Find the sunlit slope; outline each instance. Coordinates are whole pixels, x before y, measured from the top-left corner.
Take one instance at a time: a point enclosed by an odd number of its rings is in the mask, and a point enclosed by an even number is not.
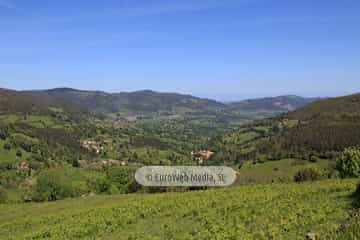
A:
[[[280,143],[284,149],[290,149],[294,151],[301,151],[305,149],[308,151],[312,150],[323,154],[330,151],[341,151],[347,147],[356,146],[360,144],[360,94],[356,94],[347,96],[327,99],[315,102],[304,107],[296,111],[286,114],[285,118],[298,120],[299,124],[285,132],[274,141]]]
[[[303,239],[306,234],[310,232],[316,233],[324,239],[334,239],[344,232],[337,232],[348,216],[348,211],[351,206],[350,194],[354,191],[357,180],[334,180],[321,182],[298,184],[281,184],[244,186],[236,188],[180,193],[172,193],[153,195],[135,195],[101,196],[38,204],[0,205],[0,239],[6,239]],[[350,231],[356,231],[356,227]]]

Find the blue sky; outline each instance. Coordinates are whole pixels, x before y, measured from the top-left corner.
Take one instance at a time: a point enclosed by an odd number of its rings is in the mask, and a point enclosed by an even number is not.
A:
[[[189,93],[203,96],[222,98],[253,97],[285,94],[318,95],[324,96],[345,94],[360,91],[360,0],[303,0],[299,1],[279,0],[124,0],[105,1],[65,0],[60,1],[30,0],[0,0],[0,87],[19,89],[40,89],[64,86],[82,89],[95,89],[113,92],[149,89],[160,91]]]

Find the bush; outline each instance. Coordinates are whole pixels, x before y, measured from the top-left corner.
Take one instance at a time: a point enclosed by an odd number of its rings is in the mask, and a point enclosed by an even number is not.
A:
[[[320,158],[314,155],[312,155],[309,160],[310,162],[314,163],[318,162],[319,159]]]
[[[5,203],[7,202],[8,196],[6,190],[4,188],[0,187],[0,204]]]
[[[72,191],[74,198],[76,195],[76,197],[84,195],[89,193],[90,191],[89,187],[88,186],[85,181],[73,181],[72,184]]]
[[[333,168],[331,168],[327,170],[327,177],[330,179],[339,178],[340,176],[340,175],[339,171]]]
[[[131,181],[133,174],[130,174],[134,171],[131,171],[128,167],[120,166],[116,166],[109,168],[107,171],[107,177],[108,181],[112,184],[122,193],[126,193],[128,185]]]
[[[118,188],[114,185],[111,185],[107,191],[107,193],[111,195],[115,194],[119,194],[120,193]]]
[[[76,159],[73,159],[71,164],[72,164],[73,167],[78,168],[80,167],[80,163],[78,159],[74,158]]]
[[[4,160],[6,161],[1,161],[0,164],[0,170],[11,170],[16,169],[16,163],[10,160]]]
[[[22,151],[21,150],[17,150],[16,155],[19,159],[20,158],[22,157]]]
[[[108,182],[113,186],[116,187],[118,192],[121,193],[131,193],[139,191],[139,190],[143,188],[138,184],[136,182],[134,177],[136,169],[131,167],[125,166],[115,166],[111,167],[106,170],[106,174]],[[113,188],[108,190],[108,193],[114,193],[116,192],[114,188],[112,187]]]
[[[360,206],[360,184],[358,184],[357,187],[356,191],[353,193],[353,196],[354,200],[353,205],[357,208],[359,208]]]
[[[6,143],[3,145],[3,149],[7,150],[11,150],[11,145],[9,143]]]
[[[139,184],[133,179],[127,186],[127,193],[133,193],[138,192],[143,189],[143,186]]]
[[[339,172],[341,177],[343,178],[350,177],[360,177],[360,149],[358,148],[346,148],[336,162],[336,168]]]
[[[30,137],[26,135],[18,133],[16,133],[11,135],[11,139],[10,140],[13,145],[17,147],[20,147],[27,152],[31,152],[32,148],[38,144],[38,139]]]
[[[33,161],[29,163],[30,170],[31,169],[32,169],[36,171],[37,170],[41,169],[43,167],[44,163],[36,161]]]
[[[0,171],[0,185],[6,188],[12,188],[18,186],[18,185],[23,179],[20,178],[17,170],[8,170],[4,171]]]
[[[38,201],[53,201],[73,196],[71,181],[66,176],[62,170],[58,169],[52,169],[41,172],[37,178],[33,193],[33,200]]]
[[[103,193],[108,192],[111,186],[111,182],[104,176],[93,176],[87,180],[87,185],[89,188],[90,189],[96,193]]]
[[[309,168],[305,168],[297,172],[294,177],[294,181],[296,182],[313,181],[320,179],[321,174],[320,174],[319,170],[313,167],[307,167]]]

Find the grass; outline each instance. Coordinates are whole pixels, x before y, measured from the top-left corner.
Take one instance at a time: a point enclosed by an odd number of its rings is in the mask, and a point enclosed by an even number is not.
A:
[[[355,189],[357,180],[329,180],[311,183],[297,184],[293,183],[287,184],[253,185],[193,192],[157,194],[152,195],[138,194],[110,196],[99,196],[45,203],[39,203],[4,205],[0,205],[0,239],[174,239],[292,239],[304,239],[305,235],[310,232],[315,233],[323,239],[358,239],[344,237],[359,233],[358,225],[345,232],[338,231],[349,214],[351,200],[349,196]]]
[[[240,184],[257,183],[287,182],[292,181],[294,176],[296,172],[306,167],[316,167],[321,170],[321,169],[325,169],[332,163],[328,160],[319,160],[315,163],[308,162],[308,161],[292,159],[282,159],[284,160],[272,161],[268,161],[264,163],[260,163],[254,164],[250,161],[246,161],[240,170],[238,170],[239,174],[239,178],[237,182]]]
[[[22,156],[21,158],[17,158],[16,155],[16,153],[19,148],[11,148],[11,150],[5,150],[3,147],[6,142],[5,140],[0,139],[0,163],[4,162],[8,163],[19,162],[28,158],[31,154],[26,152],[27,151],[22,150]]]
[[[233,144],[242,144],[249,141],[254,139],[255,138],[259,136],[260,135],[256,132],[250,131],[251,132],[246,132],[244,133],[231,135],[224,139],[228,142],[231,142]]]
[[[68,127],[68,123],[61,123],[56,120],[50,116],[40,115],[28,115],[25,117],[21,115],[17,115],[12,114],[8,115],[1,115],[0,117],[0,121],[6,123],[6,124],[15,123],[24,123],[37,128],[61,128]]]

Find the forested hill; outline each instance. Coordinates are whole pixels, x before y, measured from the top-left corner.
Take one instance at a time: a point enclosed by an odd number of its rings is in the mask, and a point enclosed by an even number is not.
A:
[[[306,106],[295,111],[289,113],[284,116],[287,118],[307,121],[310,120],[318,120],[322,119],[324,120],[335,119],[342,120],[347,117],[355,117],[354,120],[359,120],[360,112],[360,93],[352,95],[334,98],[329,98],[320,100]]]
[[[312,160],[317,157],[327,159],[334,159],[346,148],[360,146],[360,94],[319,100],[309,104],[297,110],[284,113],[272,118],[257,120],[247,125],[242,125],[237,129],[211,139],[210,148],[217,152],[215,157],[218,162],[229,161],[234,163],[244,160],[252,160],[256,159],[260,161],[271,160],[276,160],[290,158]]]
[[[14,114],[25,115],[29,114],[52,115],[61,115],[64,117],[69,118],[73,120],[81,120],[85,116],[91,113],[79,105],[72,104],[65,99],[59,99],[48,96],[43,94],[39,94],[35,92],[17,91],[8,89],[4,89],[0,88],[0,113],[5,114]]]
[[[283,125],[293,125],[293,127],[286,128],[280,135],[274,138],[275,146],[280,144],[283,149],[294,152],[310,152],[325,154],[331,151],[342,151],[345,147],[360,146],[360,94],[353,95],[335,98],[331,98],[317,101],[295,111],[283,115],[282,120]]]
[[[86,91],[67,88],[58,88],[42,91],[31,91],[31,93],[63,100],[82,107],[90,111],[105,113],[114,113],[123,112],[142,113],[165,112],[180,113],[213,112],[211,113],[222,112],[254,112],[259,111],[272,112],[285,112],[296,109],[316,100],[316,98],[304,98],[296,96],[283,96],[271,98],[264,98],[241,101],[227,104],[213,100],[200,98],[188,95],[173,93],[163,93],[147,90],[132,92],[108,93],[100,91]]]
[[[132,92],[109,93],[98,91],[85,91],[66,88],[59,88],[43,91],[33,91],[32,93],[39,94],[65,100],[85,108],[90,111],[105,113],[130,112],[138,113],[143,112],[147,113],[151,112],[168,111],[184,112],[201,111],[216,111],[226,108],[225,104],[213,100],[197,98],[193,96],[174,93],[161,93],[147,90]]]
[[[50,106],[56,106],[57,104],[51,98],[44,96],[40,96],[35,94],[27,93],[20,92],[7,89],[0,89],[0,111],[4,113],[17,113],[38,112],[36,113],[42,112],[46,112]]]
[[[320,98],[306,98],[298,96],[292,95],[287,95],[283,96],[273,97],[254,99],[251,99],[238,102],[229,103],[229,107],[234,110],[239,111],[261,110],[285,112],[294,110],[304,106],[319,99]]]

